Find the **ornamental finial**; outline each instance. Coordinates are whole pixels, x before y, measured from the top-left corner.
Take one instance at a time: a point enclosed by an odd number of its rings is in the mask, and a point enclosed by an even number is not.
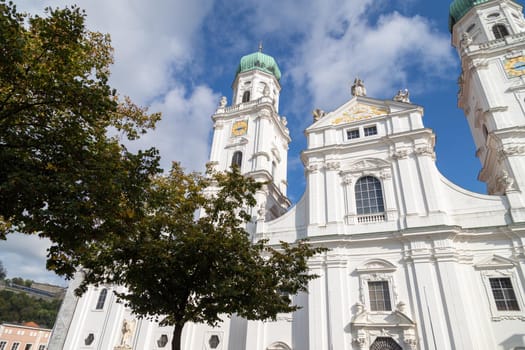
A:
[[[263,49],[263,46],[262,41],[259,42],[258,51],[262,53]]]

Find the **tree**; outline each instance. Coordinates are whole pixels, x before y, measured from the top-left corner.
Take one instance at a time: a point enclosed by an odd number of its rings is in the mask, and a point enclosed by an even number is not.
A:
[[[0,290],[0,318],[1,322],[16,323],[21,323],[31,321],[35,322],[41,326],[47,328],[52,328],[54,324],[61,302],[61,300],[46,300],[29,296],[23,293],[17,293],[5,290]]]
[[[133,104],[129,98],[122,99],[108,84],[109,67],[112,62],[112,50],[108,36],[87,30],[85,26],[85,14],[76,7],[60,9],[47,9],[45,18],[18,13],[13,2],[0,1],[0,144],[0,240],[15,231],[49,238],[53,243],[48,255],[48,268],[60,274],[72,276],[88,243],[103,239],[109,234],[125,234],[128,223],[133,217],[135,203],[141,201],[142,189],[149,182],[150,176],[159,172],[157,150],[151,149],[132,154],[121,143],[121,138],[134,140],[154,125],[160,116],[156,114],[148,115],[145,110]],[[113,137],[108,136],[108,128],[118,133]]]
[[[0,280],[4,280],[7,275],[7,271],[3,265],[2,261],[0,261]]]
[[[186,322],[197,322],[215,325],[220,321],[220,316],[234,313],[251,320],[275,319],[278,313],[295,311],[298,307],[291,304],[290,296],[305,290],[308,281],[317,276],[308,274],[307,258],[325,250],[321,248],[313,248],[303,241],[292,245],[283,243],[277,248],[270,247],[265,240],[252,243],[244,227],[251,218],[247,208],[255,206],[254,192],[261,185],[250,178],[244,177],[235,167],[231,172],[219,173],[208,170],[207,177],[196,173],[186,174],[176,163],[168,176],[160,176],[155,179],[147,194],[142,219],[137,224],[134,234],[113,240],[104,247],[98,246],[91,262],[85,261],[85,278],[78,292],[82,292],[91,283],[110,283],[125,286],[128,292],[116,294],[137,315],[156,320],[161,320],[161,324],[174,326],[172,349],[179,350],[182,331]]]

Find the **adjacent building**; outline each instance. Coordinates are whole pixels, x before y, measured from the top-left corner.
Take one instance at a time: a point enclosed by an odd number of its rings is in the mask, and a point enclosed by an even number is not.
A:
[[[49,329],[41,328],[33,322],[28,322],[21,325],[4,323],[0,325],[0,350],[46,350],[50,338],[51,330]]]

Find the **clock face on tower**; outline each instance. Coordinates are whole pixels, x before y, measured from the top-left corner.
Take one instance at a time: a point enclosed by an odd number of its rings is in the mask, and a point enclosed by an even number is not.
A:
[[[243,121],[237,121],[233,123],[232,130],[232,135],[237,136],[241,136],[246,134],[247,130],[248,124],[246,120],[241,120]]]
[[[515,77],[517,77],[525,74],[525,56],[520,56],[509,59],[504,60],[504,67],[508,77],[510,78]]]

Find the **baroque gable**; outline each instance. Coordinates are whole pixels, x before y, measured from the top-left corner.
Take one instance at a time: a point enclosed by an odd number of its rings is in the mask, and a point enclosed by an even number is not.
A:
[[[330,127],[335,127],[344,126],[381,117],[395,113],[400,113],[412,110],[419,107],[415,105],[389,100],[382,100],[366,97],[358,96],[360,97],[354,97],[333,111],[326,113],[320,109],[313,110],[314,122],[311,126],[307,128],[307,132],[316,129]]]
[[[310,126],[307,130],[347,124],[354,122],[371,119],[377,117],[386,115],[390,113],[390,108],[386,105],[384,101],[370,98],[359,97],[355,97],[350,100],[330,113],[325,113],[321,110],[314,110],[314,124]]]

